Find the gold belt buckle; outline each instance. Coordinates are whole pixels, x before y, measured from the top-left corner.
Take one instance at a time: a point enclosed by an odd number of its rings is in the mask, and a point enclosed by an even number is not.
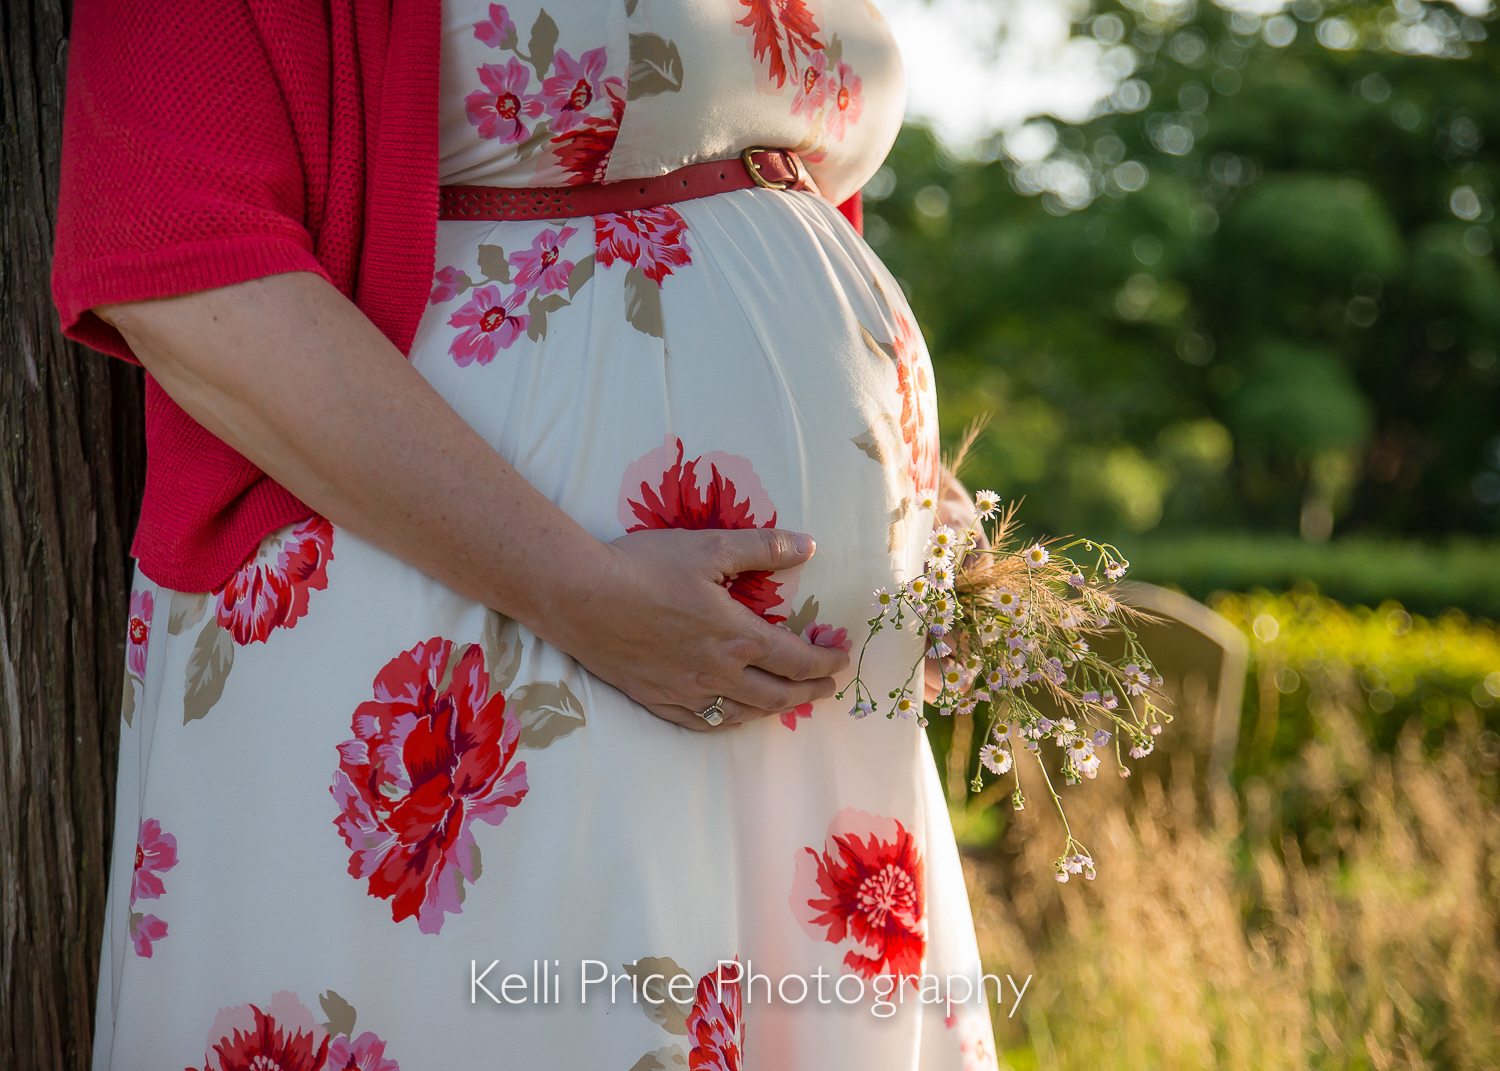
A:
[[[759,166],[752,158],[753,154],[759,152],[787,152],[787,150],[774,149],[761,146],[753,146],[744,150],[741,155],[742,162],[755,185],[771,190],[784,191],[790,188],[790,184],[782,182],[774,182],[766,180],[759,172]]]

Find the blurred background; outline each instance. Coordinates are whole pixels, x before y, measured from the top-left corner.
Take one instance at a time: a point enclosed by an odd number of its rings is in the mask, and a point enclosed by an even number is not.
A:
[[[1036,977],[1014,1016],[994,1010],[1000,1066],[1016,1068],[1500,1068],[1500,630],[1500,371],[1500,275],[1494,206],[1500,169],[1500,25],[1485,0],[1222,5],[1149,0],[881,0],[907,58],[911,117],[888,163],[866,187],[866,236],[907,290],[934,358],[948,443],[977,416],[992,416],[961,476],[1017,500],[1030,535],[1082,534],[1115,542],[1131,561],[1136,598],[1164,615],[1145,638],[1163,666],[1177,721],[1132,776],[1064,790],[1070,817],[1100,865],[1095,883],[1052,881],[1061,828],[1040,802],[1012,811],[1008,783],[976,795],[968,789],[979,733],[966,720],[933,717],[930,732],[946,775],[988,966]]]

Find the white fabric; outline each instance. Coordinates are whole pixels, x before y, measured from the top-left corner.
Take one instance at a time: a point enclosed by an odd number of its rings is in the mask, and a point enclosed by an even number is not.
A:
[[[932,756],[915,720],[856,719],[836,700],[729,731],[694,733],[657,719],[533,635],[318,518],[275,534],[223,591],[204,596],[163,591],[138,575],[132,605],[114,856],[98,1011],[95,1068],[422,1068],[991,1069],[986,1007],[920,1003],[916,982],[885,1018],[868,990],[895,971],[974,979],[979,963],[959,860]],[[782,527],[813,534],[819,552],[796,574],[741,578],[730,592],[813,643],[859,646],[875,590],[916,573],[933,519],[911,503],[936,477],[936,423],[930,364],[899,287],[831,204],[812,195],[754,189],[678,204],[673,210],[557,223],[440,223],[433,299],[411,350],[418,370],[525,477],[602,541],[636,527]],[[900,115],[900,64],[877,16],[862,0],[830,0],[812,9],[822,66],[804,49],[779,92],[741,19],[753,9],[738,0],[557,4],[557,51],[607,53],[597,82],[633,79],[628,55],[671,56],[646,33],[677,47],[683,85],[568,120],[618,128],[611,173],[650,174],[739,147],[821,136],[818,180],[838,197],[856,189],[888,148]],[[479,66],[513,59],[494,6],[466,1],[445,5],[444,181],[549,184],[570,176],[549,133],[520,161],[516,140],[481,137],[464,104]],[[794,104],[841,62],[860,71],[863,112],[829,143],[827,116]],[[584,960],[690,976],[662,1005],[634,1001],[629,981],[580,995]],[[798,1004],[767,1002],[764,985],[715,987],[715,964],[736,959],[776,983],[791,975],[828,987]],[[864,660],[877,695],[903,680],[919,652],[917,636],[886,631]],[[548,35],[539,7],[503,9],[522,52]],[[523,977],[524,1003],[497,1004],[471,984],[471,960],[496,995],[506,974]],[[553,1003],[536,1004],[534,961],[547,960],[561,980]],[[542,90],[534,68],[518,101]],[[836,914],[874,928],[845,930]]]

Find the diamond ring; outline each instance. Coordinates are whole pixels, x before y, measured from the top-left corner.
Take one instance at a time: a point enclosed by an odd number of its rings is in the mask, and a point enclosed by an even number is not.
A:
[[[711,726],[719,726],[723,720],[723,697],[716,697],[713,703],[703,711],[697,712],[697,716],[701,718]]]

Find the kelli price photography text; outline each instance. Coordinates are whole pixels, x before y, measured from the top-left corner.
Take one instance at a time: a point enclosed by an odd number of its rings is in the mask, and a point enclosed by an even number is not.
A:
[[[1013,1017],[1033,978],[1030,974],[1021,979],[977,970],[972,974],[879,975],[869,980],[857,974],[832,974],[820,968],[808,974],[791,973],[775,977],[754,971],[753,961],[721,960],[708,981],[719,989],[718,998],[727,990],[738,990],[742,1003],[853,1005],[869,1001],[874,1016],[889,1017],[903,1004],[954,1006],[981,1002],[992,993],[998,1006]],[[582,959],[573,970],[565,970],[560,960],[533,960],[508,971],[499,961],[470,960],[470,1002],[517,1005],[579,1003],[691,1005],[700,980],[667,959],[642,958],[615,971],[603,960]]]

